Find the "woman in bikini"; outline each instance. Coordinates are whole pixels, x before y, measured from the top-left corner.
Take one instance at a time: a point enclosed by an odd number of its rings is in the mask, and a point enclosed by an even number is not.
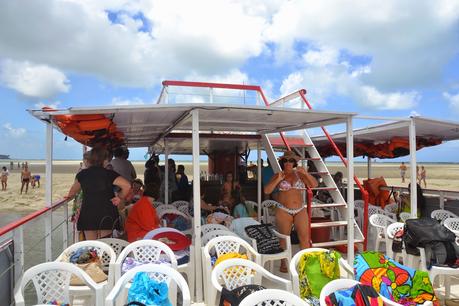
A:
[[[316,179],[312,176],[302,167],[296,166],[300,158],[293,151],[288,151],[279,159],[279,163],[283,171],[275,174],[264,188],[264,192],[269,195],[277,186],[280,191],[278,198],[279,205],[276,210],[276,223],[278,231],[285,235],[290,235],[292,229],[292,225],[294,225],[299,237],[301,249],[310,247],[310,234],[308,224],[308,217],[306,207],[303,202],[303,191],[308,187],[315,188],[318,184]],[[287,272],[287,267],[284,259],[281,264],[281,272]],[[281,245],[284,249],[286,245]],[[281,243],[285,244],[283,240]]]
[[[220,196],[221,198],[221,205],[228,207],[229,211],[232,211],[233,207],[233,206],[238,203],[235,203],[234,195],[236,191],[240,192],[241,188],[238,182],[235,181],[232,171],[225,174],[225,181],[222,187]]]
[[[29,185],[31,178],[31,173],[28,168],[28,166],[29,165],[25,164],[24,168],[21,172],[21,188],[20,192],[22,195],[23,191],[25,185],[26,188],[25,193],[29,192],[28,191]]]

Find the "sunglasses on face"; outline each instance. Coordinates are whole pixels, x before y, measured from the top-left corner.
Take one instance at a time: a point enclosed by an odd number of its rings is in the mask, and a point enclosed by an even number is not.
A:
[[[290,159],[282,159],[281,162],[286,163],[287,162],[291,163],[295,163],[296,161],[296,160],[292,158]]]

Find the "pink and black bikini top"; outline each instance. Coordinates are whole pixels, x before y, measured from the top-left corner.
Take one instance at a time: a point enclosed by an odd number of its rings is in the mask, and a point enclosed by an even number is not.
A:
[[[287,180],[283,180],[278,184],[280,192],[281,191],[287,191],[291,189],[305,189],[305,187],[304,183],[299,177],[296,171],[294,172],[297,179],[293,185],[288,181]]]

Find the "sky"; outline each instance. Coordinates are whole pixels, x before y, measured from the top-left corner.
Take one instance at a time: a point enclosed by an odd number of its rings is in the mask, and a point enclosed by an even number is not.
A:
[[[102,1],[80,0],[17,0],[0,2],[0,101],[2,108],[0,119],[0,134],[3,139],[0,154],[9,154],[12,158],[41,159],[45,158],[45,126],[25,111],[46,106],[62,109],[74,106],[123,105],[156,103],[163,80],[202,81],[261,85],[271,101],[301,88],[307,89],[307,97],[315,109],[322,110],[356,112],[362,115],[406,117],[416,115],[459,122],[459,0],[359,1],[260,0],[230,1],[208,0],[199,1],[113,0]],[[439,147],[420,150],[417,155],[419,161],[459,162],[459,142],[450,142]],[[58,159],[80,159],[82,151],[81,145],[56,132],[54,139],[54,157]],[[136,149],[131,152],[132,159],[142,160],[147,149]],[[355,127],[368,122],[354,122]]]

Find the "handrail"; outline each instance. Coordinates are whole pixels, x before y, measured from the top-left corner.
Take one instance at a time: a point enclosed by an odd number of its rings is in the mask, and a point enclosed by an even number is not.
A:
[[[179,81],[170,80],[166,80],[162,82],[163,87],[164,86],[176,86],[193,87],[216,88],[225,89],[248,90],[252,90],[260,92],[261,91],[261,87],[257,85],[232,84],[216,83],[201,82]]]
[[[27,215],[23,217],[18,220],[12,222],[5,226],[1,228],[0,229],[0,236],[2,236],[28,222],[33,220],[49,211],[55,210],[57,208],[63,205],[67,202],[71,200],[72,199],[62,199],[54,203],[49,207],[46,207]]]
[[[311,227],[312,221],[312,205],[313,193],[310,187],[308,187],[306,193],[307,191],[307,212],[308,216],[309,232],[309,239],[310,247],[312,247],[312,225]]]
[[[368,216],[368,198],[369,200],[368,192],[364,189],[357,176],[354,174],[354,180],[358,187],[362,195],[364,202],[364,216]],[[335,151],[345,166],[348,167],[348,163],[326,129],[325,127],[321,127],[321,128],[332,146]],[[302,100],[307,106],[309,109],[313,109],[311,105],[306,98],[305,94],[307,90],[303,89],[298,91],[299,94]],[[364,249],[366,250],[367,241],[368,227],[368,218],[364,218]]]

